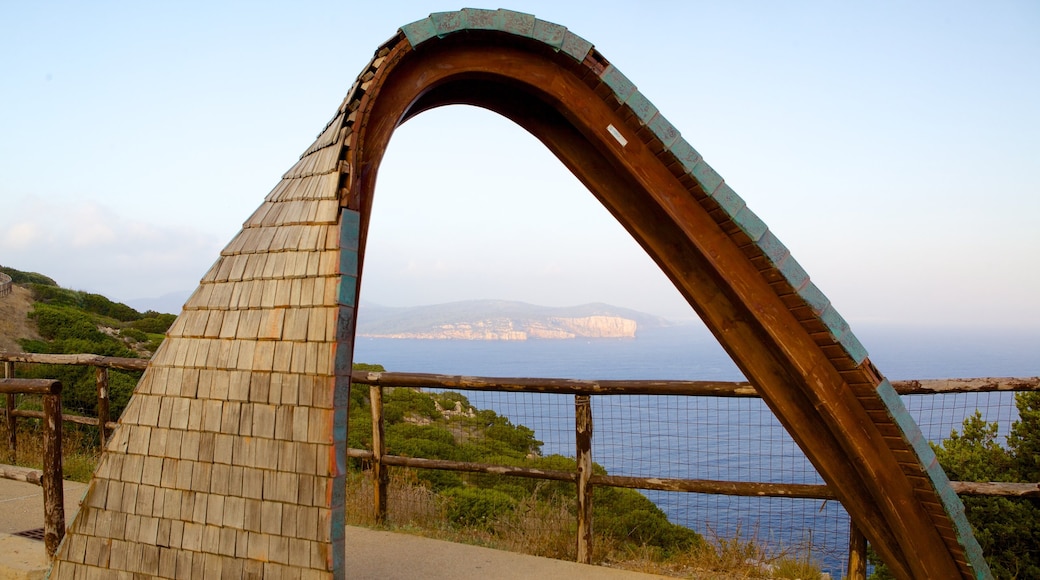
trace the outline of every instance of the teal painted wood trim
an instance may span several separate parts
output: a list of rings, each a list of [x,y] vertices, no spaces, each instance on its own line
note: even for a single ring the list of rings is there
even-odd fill
[[[723,182],[722,177],[702,159],[690,170],[691,176],[696,180],[705,194],[711,196],[715,191]]]
[[[720,182],[711,195],[731,219],[739,213],[746,205],[745,201],[727,184]]]
[[[868,352],[850,328],[845,334],[838,338],[838,342],[844,350],[857,365],[862,364],[864,360],[868,357]]]
[[[757,246],[761,250],[774,266],[779,264],[790,253],[786,247],[772,232],[767,230],[757,242]]]
[[[567,31],[560,50],[574,59],[579,62],[583,62],[593,48],[593,44],[580,36],[577,35],[570,31]]]
[[[534,38],[534,26],[536,18],[530,14],[510,10],[500,9],[502,26],[501,30],[504,32],[528,38]]]
[[[786,280],[796,291],[809,283],[809,275],[793,256],[789,254],[779,265],[779,270]]]
[[[958,537],[958,541],[964,550],[969,564],[979,580],[992,579],[992,574],[986,563],[979,545],[966,518],[962,501],[953,490],[947,475],[939,464],[932,448],[905,406],[902,399],[888,380],[884,378],[875,390],[885,404],[888,415],[903,433],[905,439],[909,442],[921,465],[940,498]]]
[[[441,38],[457,31],[467,29],[466,18],[466,13],[462,11],[454,11],[450,12],[440,12],[430,14],[429,19],[432,23],[438,37]]]
[[[410,45],[415,49],[424,42],[437,36],[436,27],[431,19],[428,17],[400,27],[401,32],[404,33]]]
[[[359,212],[342,208],[339,223],[339,289],[335,341],[333,347],[333,376],[330,380],[333,391],[332,448],[333,473],[331,478],[330,519],[329,537],[334,578],[346,578],[345,535],[346,474],[348,465],[348,428],[349,398],[356,319],[356,298],[358,283],[361,216]]]
[[[600,79],[613,91],[619,103],[624,103],[636,90],[635,85],[619,70],[611,64],[608,64],[601,74]]]
[[[347,209],[342,209],[340,217],[340,248],[351,250],[356,252],[360,246],[360,229],[361,217],[358,211]]]
[[[668,149],[669,151],[683,167],[687,173],[691,173],[693,168],[702,160],[702,156],[684,139],[680,136]]]
[[[464,8],[461,11],[465,20],[467,29],[474,30],[501,30],[502,26],[501,21],[501,15],[499,10],[476,9],[472,8]]]
[[[658,113],[657,107],[638,91],[634,91],[625,102],[625,103],[633,113],[639,120],[642,125],[647,125]]]
[[[564,40],[567,34],[566,27],[546,21],[536,19],[534,25],[532,38],[552,47],[556,50],[559,51],[563,45]]]
[[[866,349],[850,328],[848,332],[838,337],[838,343],[841,347],[857,365],[861,365],[865,361],[869,354]]]
[[[765,223],[752,211],[745,206],[732,216],[734,223],[754,242],[758,242],[768,229]]]
[[[820,319],[828,329],[833,338],[838,339],[847,332],[849,328],[848,324],[832,305],[829,305],[820,316]]]
[[[650,120],[649,127],[651,131],[661,142],[666,149],[679,139],[680,135],[678,129],[659,112]]]
[[[563,26],[536,18],[531,14],[503,9],[494,10],[465,8],[454,12],[436,12],[425,18],[403,26],[400,30],[406,37],[413,48],[434,37],[441,38],[454,33],[467,30],[490,30],[499,31],[536,40],[570,56],[580,62],[584,60],[593,47],[592,43],[569,31]]]
[[[810,309],[818,316],[830,305],[830,301],[811,280],[805,287],[798,291],[798,294]]]

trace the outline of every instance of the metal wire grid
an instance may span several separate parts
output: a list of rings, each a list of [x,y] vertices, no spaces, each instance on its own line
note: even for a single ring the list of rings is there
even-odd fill
[[[593,396],[593,459],[612,475],[789,483],[824,483],[820,476],[761,399],[741,398],[630,395]],[[839,502],[805,499],[742,497],[674,492],[646,491],[646,495],[676,523],[686,526],[715,541],[752,540],[772,555],[788,554],[811,555],[833,574],[844,574],[849,534],[849,517]],[[543,442],[541,455],[575,456],[574,397],[569,395],[470,391],[463,393],[476,409],[489,409],[535,431],[535,438]],[[938,443],[953,430],[962,431],[962,421],[978,409],[986,421],[998,421],[1002,438],[1017,418],[1013,392],[903,396],[904,402],[928,439]]]

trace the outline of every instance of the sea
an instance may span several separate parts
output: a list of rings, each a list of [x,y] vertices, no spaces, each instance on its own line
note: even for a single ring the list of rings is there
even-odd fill
[[[613,475],[793,483],[824,482],[761,399],[618,395],[593,397],[593,460]],[[743,381],[744,377],[715,339],[701,324],[641,329],[633,339],[477,341],[357,338],[354,361],[383,365],[388,371],[508,377]],[[752,540],[774,555],[787,554],[811,557],[834,577],[842,577],[847,563],[849,519],[839,502],[784,498],[753,498],[673,492],[643,491],[673,522],[692,528],[712,541]],[[855,329],[875,365],[890,380],[947,378],[1040,376],[1040,329],[1010,330],[865,326]],[[560,395],[477,392],[464,393],[477,408],[488,408],[534,430],[544,453],[574,456],[574,397]],[[960,428],[963,420],[978,410],[985,420],[998,423],[1001,441],[1017,416],[1012,393],[904,396],[904,401],[928,438],[938,442]]]

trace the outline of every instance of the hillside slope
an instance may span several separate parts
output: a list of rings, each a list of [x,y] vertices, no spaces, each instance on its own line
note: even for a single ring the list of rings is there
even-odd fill
[[[40,339],[34,322],[27,317],[28,312],[32,309],[33,300],[31,290],[18,285],[13,285],[9,295],[0,298],[0,351],[7,352],[24,352],[17,340],[22,338],[35,339]]]

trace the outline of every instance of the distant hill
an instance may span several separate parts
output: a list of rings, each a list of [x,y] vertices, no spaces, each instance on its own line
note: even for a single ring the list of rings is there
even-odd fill
[[[62,288],[50,277],[34,272],[25,272],[0,265],[0,272],[9,275],[14,283],[10,294],[0,297],[0,351],[63,354],[89,353],[110,356],[135,356],[149,358],[164,338],[164,334],[176,318],[174,314],[161,313],[151,310],[140,312],[125,304],[113,301],[102,295]]]
[[[490,300],[477,300],[416,307],[388,307],[365,302],[359,307],[357,334],[365,337],[427,339],[493,340],[564,339],[585,338],[634,338],[641,328],[668,326],[670,322],[662,318],[634,310],[598,303],[567,307],[547,307],[512,301]]]

